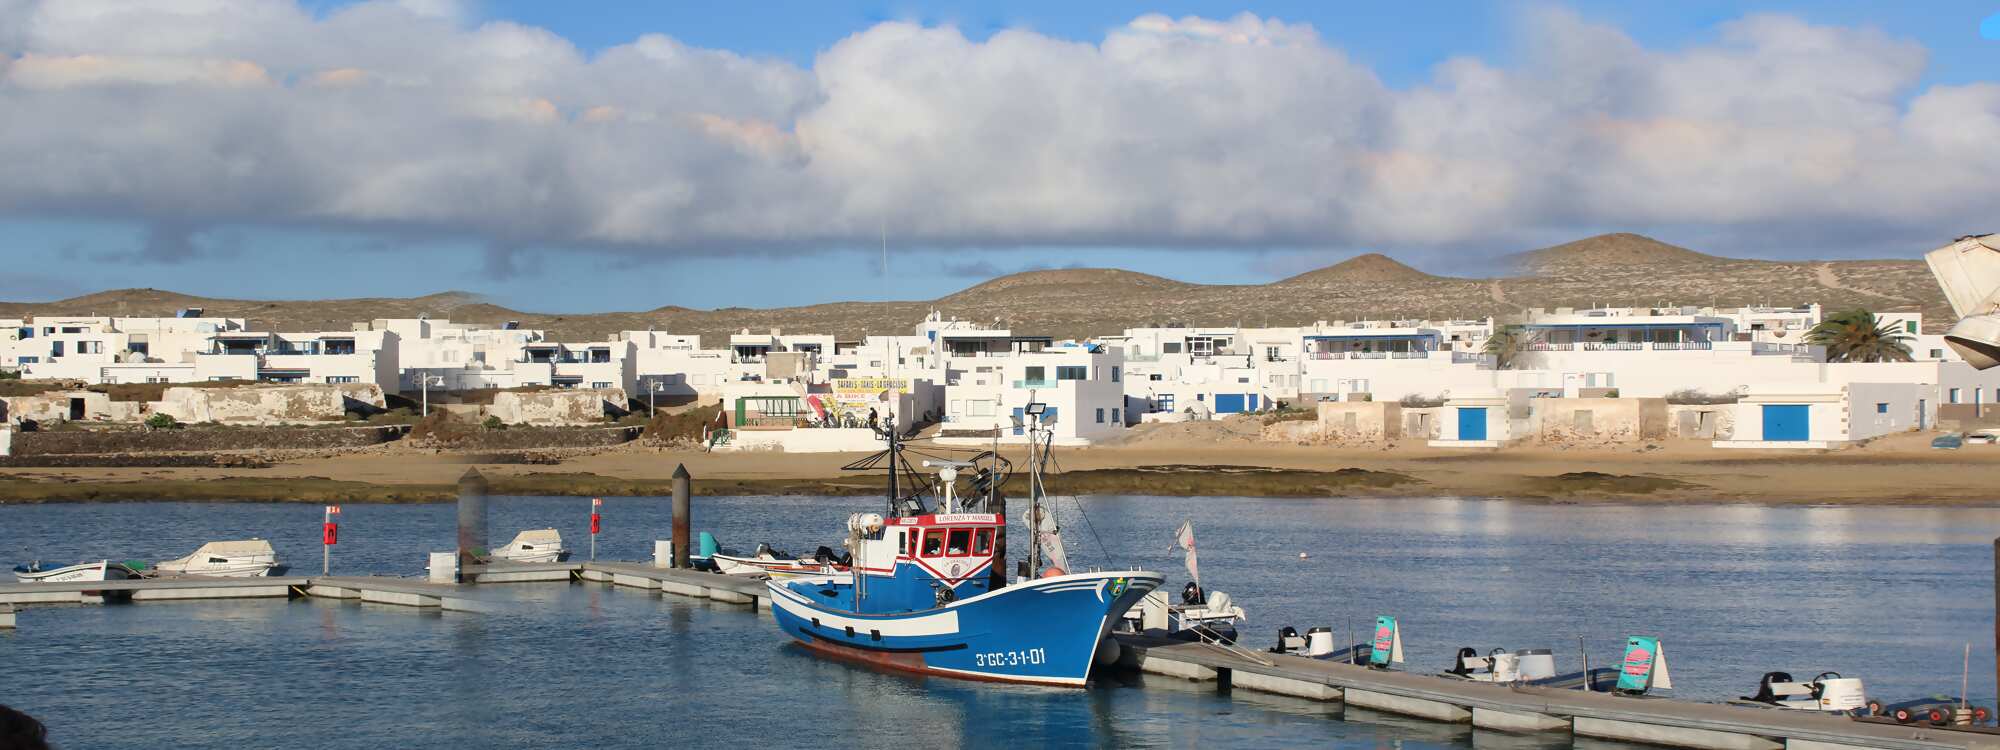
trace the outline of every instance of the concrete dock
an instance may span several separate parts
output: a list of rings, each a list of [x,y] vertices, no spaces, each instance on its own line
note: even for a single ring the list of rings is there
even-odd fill
[[[0,584],[0,604],[14,605],[100,603],[108,598],[142,601],[284,597],[292,596],[293,588],[305,585],[309,579],[302,577],[223,578],[189,576],[184,577],[50,583],[46,582]]]
[[[1563,732],[1581,736],[1658,745],[1723,750],[1845,750],[1863,748],[1890,750],[1940,750],[1950,748],[2000,748],[2000,736],[1924,726],[1859,721],[1830,715],[1580,691],[1498,685],[1419,674],[1381,670],[1290,655],[1244,653],[1212,645],[1120,635],[1121,661],[1146,673],[1324,701],[1339,701],[1377,711],[1515,733]]]
[[[769,595],[764,580],[681,569],[666,568],[630,563],[589,562],[583,564],[579,575],[582,580],[601,582],[735,604],[749,605],[759,610],[768,611]]]

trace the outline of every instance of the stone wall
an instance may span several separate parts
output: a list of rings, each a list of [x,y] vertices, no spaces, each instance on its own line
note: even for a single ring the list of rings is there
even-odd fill
[[[1697,440],[1724,440],[1732,438],[1734,427],[1734,403],[1719,404],[1668,404],[1669,434],[1674,438]]]
[[[299,424],[343,419],[349,411],[368,412],[386,409],[386,401],[382,390],[376,384],[258,384],[227,388],[170,387],[164,390],[161,401],[148,404],[148,411],[170,415],[178,421],[191,424],[209,423],[251,425]]]
[[[1580,446],[1631,443],[1664,439],[1669,433],[1668,405],[1662,398],[1550,398],[1533,400],[1539,423],[1539,440],[1548,445]]]
[[[621,388],[606,389],[563,389],[527,392],[503,391],[495,394],[491,405],[486,408],[486,413],[510,425],[571,426],[602,423],[607,415],[621,412],[627,403],[626,392]]]
[[[1403,429],[1402,406],[1393,402],[1353,401],[1321,402],[1317,404],[1317,421],[1324,443],[1340,445],[1384,445],[1401,437]]]
[[[13,453],[18,456],[37,456],[83,454],[311,449],[362,447],[396,440],[404,433],[403,427],[324,428],[193,428],[162,430],[132,429],[101,429],[23,432],[14,434]]]

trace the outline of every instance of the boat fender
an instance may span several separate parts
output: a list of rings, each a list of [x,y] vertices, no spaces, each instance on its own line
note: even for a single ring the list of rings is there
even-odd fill
[[[1040,578],[1051,578],[1066,575],[1066,571],[1063,568],[1055,566],[1050,566],[1042,571]]]
[[[1095,665],[1107,667],[1117,663],[1122,657],[1122,645],[1114,638],[1107,636],[1100,641],[1094,655]]]
[[[942,607],[955,601],[956,597],[954,589],[944,586],[939,586],[936,588],[935,599],[936,606]]]

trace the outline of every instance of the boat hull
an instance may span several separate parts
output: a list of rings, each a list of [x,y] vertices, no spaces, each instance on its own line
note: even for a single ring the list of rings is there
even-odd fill
[[[902,671],[966,679],[1061,686],[1085,685],[1099,644],[1122,613],[1162,583],[1161,575],[1140,570],[1065,575],[1034,580],[927,610],[890,614],[863,614],[838,607],[838,597],[822,593],[848,584],[829,578],[769,582],[773,613],[782,629],[810,649],[826,655]]]
[[[25,583],[45,582],[50,583],[89,581],[121,580],[135,577],[130,569],[123,564],[102,561],[95,563],[86,563],[38,571],[28,571],[16,570],[16,580]]]
[[[718,572],[728,575],[747,576],[767,576],[774,580],[791,580],[812,577],[817,577],[847,572],[846,567],[799,559],[779,559],[749,558],[718,554],[710,557]]]
[[[162,564],[154,566],[154,571],[159,575],[172,577],[185,576],[208,577],[265,577],[271,575],[273,568],[277,567],[276,562],[240,562],[236,563],[212,563],[196,565],[174,565]]]

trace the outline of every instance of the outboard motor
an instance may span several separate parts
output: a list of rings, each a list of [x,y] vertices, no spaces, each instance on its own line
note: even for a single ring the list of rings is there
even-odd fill
[[[1331,655],[1335,650],[1333,635],[1329,627],[1320,626],[1310,628],[1307,635],[1307,642],[1306,655],[1315,658]]]
[[[1778,688],[1774,688],[1775,683],[1794,683],[1794,678],[1788,672],[1774,671],[1765,673],[1760,680],[1757,694],[1753,696],[1746,696],[1745,699],[1758,702],[1775,704],[1779,702]]]
[[[1302,651],[1306,648],[1307,640],[1299,635],[1295,628],[1286,625],[1279,630],[1276,644],[1269,652],[1274,653],[1294,653]]]
[[[1190,581],[1184,587],[1182,594],[1182,604],[1187,605],[1204,605],[1206,602],[1206,597],[1199,585],[1194,582]]]
[[[1485,666],[1485,660],[1478,656],[1477,650],[1471,647],[1461,647],[1456,654],[1454,666],[1446,673],[1462,677],[1469,675],[1477,668]]]
[[[814,559],[817,563],[826,564],[830,564],[839,562],[839,557],[837,557],[830,547],[821,544],[815,552]]]

